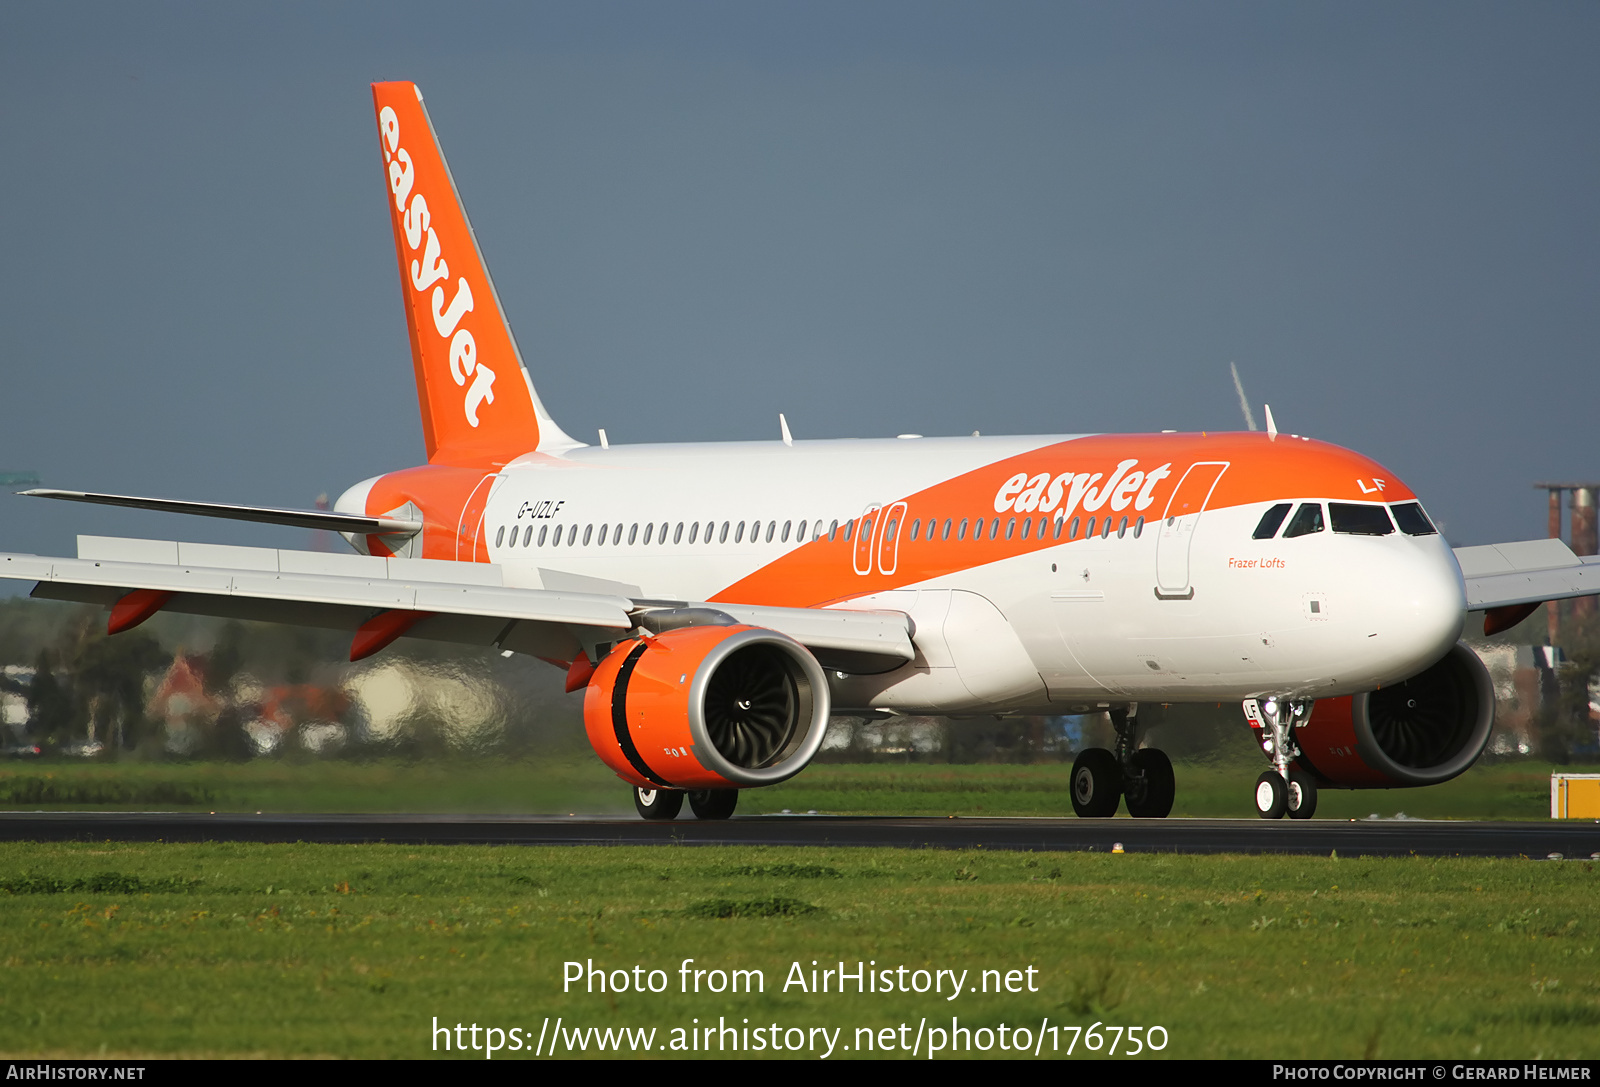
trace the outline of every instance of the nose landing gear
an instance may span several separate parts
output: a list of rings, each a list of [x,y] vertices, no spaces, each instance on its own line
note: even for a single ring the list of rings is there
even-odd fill
[[[1300,754],[1294,731],[1309,719],[1313,702],[1270,697],[1262,700],[1250,699],[1244,701],[1245,715],[1274,768],[1263,773],[1257,780],[1255,791],[1256,810],[1262,819],[1277,819],[1286,815],[1295,819],[1310,819],[1318,805],[1316,780],[1293,762]]]
[[[1085,749],[1075,760],[1071,778],[1071,799],[1075,813],[1081,817],[1108,817],[1115,814],[1119,800],[1125,800],[1129,815],[1142,818],[1163,818],[1170,813],[1175,797],[1175,781],[1171,761],[1163,751],[1151,748],[1138,749],[1137,702],[1111,711],[1110,716],[1117,733],[1116,753],[1100,748]]]

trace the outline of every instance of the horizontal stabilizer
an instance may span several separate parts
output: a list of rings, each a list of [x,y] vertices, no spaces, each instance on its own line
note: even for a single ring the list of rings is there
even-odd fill
[[[203,516],[363,535],[414,535],[422,530],[424,524],[419,521],[352,514],[323,510],[296,510],[48,489],[33,489],[18,493],[29,496]]]

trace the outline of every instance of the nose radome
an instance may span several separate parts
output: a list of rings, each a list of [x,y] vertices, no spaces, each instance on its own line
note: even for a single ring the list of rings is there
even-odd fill
[[[1447,545],[1438,537],[1425,541],[1383,541],[1383,555],[1373,554],[1366,566],[1371,576],[1361,578],[1360,592],[1371,629],[1363,632],[1375,643],[1374,648],[1394,664],[1390,683],[1413,675],[1439,661],[1460,638],[1466,617],[1466,599],[1461,573]]]

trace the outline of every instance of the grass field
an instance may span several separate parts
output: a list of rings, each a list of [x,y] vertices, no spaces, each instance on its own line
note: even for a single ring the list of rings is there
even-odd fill
[[[1600,1057],[1600,876],[1594,863],[1515,860],[1140,856],[822,849],[6,844],[0,844],[0,1047],[8,1056],[211,1055],[433,1057],[433,1021],[518,1029],[530,1048],[547,1018],[566,1029],[655,1028],[652,1055],[670,1055],[674,1029],[717,1024],[838,1029],[834,1059],[862,1056],[857,1028],[931,1027],[1026,1028],[1064,1057],[1074,1028],[1103,1024],[1102,1057],[1113,1026],[1165,1027],[1164,1057]],[[783,991],[793,963],[826,967],[842,959],[890,968],[966,971],[969,988],[1013,970],[1016,992],[944,994]],[[562,991],[564,962],[592,960],[603,969],[661,969],[662,993]],[[762,970],[764,993],[679,992],[682,959],[706,970]],[[1089,1056],[1081,1033],[1072,1056]]]
[[[257,760],[245,763],[13,763],[0,769],[0,808],[62,810],[164,810],[217,811],[626,813],[632,810],[627,789],[587,751],[531,760],[453,758],[442,762]],[[739,811],[746,814],[811,810],[839,814],[934,815],[1071,815],[1067,788],[1070,763],[1035,764],[818,764],[782,785],[742,793]],[[1322,791],[1318,817],[1351,818],[1408,816],[1473,819],[1548,819],[1550,765],[1531,760],[1480,765],[1446,785],[1410,790]],[[1254,778],[1266,764],[1244,763],[1178,763],[1176,816],[1251,817]]]

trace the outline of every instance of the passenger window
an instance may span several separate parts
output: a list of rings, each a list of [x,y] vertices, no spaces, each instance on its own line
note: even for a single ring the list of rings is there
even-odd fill
[[[667,541],[667,535],[669,527],[669,523],[661,523],[658,538],[658,544],[665,545]]]
[[[1017,518],[1013,517],[1008,520],[1006,528],[1005,537],[1007,540],[1011,540],[1015,534],[1017,522]]]
[[[1142,532],[1145,524],[1145,518],[1141,516],[1137,520],[1134,526],[1134,538],[1138,539],[1142,536]]]
[[[1080,525],[1080,517],[1073,517],[1071,521],[1068,536],[1069,541],[1078,539]]]
[[[498,548],[502,546],[507,528],[503,525],[497,531],[495,542],[495,547]]]
[[[1398,504],[1390,507],[1396,521],[1401,531],[1414,536],[1437,534],[1437,530],[1419,504],[1413,503]]]
[[[730,522],[724,521],[719,531],[718,540],[718,544],[726,543],[730,529]]]
[[[788,541],[790,534],[792,522],[786,521],[783,526],[780,537],[780,541],[785,543]]]
[[[1090,517],[1087,523],[1085,539],[1093,538],[1096,533],[1097,517]]]
[[[957,541],[965,539],[968,526],[968,519],[963,518],[960,522],[957,532]]]
[[[765,534],[765,542],[769,543],[773,542],[775,532],[777,525],[776,521],[768,522]],[[758,527],[759,530],[759,522]]]
[[[534,527],[531,523],[524,531],[522,545],[525,548],[529,546],[534,532]],[[541,533],[541,544],[543,539],[542,531]]]
[[[692,545],[697,541],[700,526],[698,522],[694,522],[690,524],[690,533],[688,542]]]
[[[583,536],[583,545],[586,547],[590,545],[593,529],[593,525],[585,525]]]
[[[920,518],[914,520],[911,528],[909,537],[912,542],[916,542],[919,539],[921,524]]]
[[[540,526],[537,546],[541,547],[545,546],[548,526]]]
[[[1292,503],[1279,503],[1268,509],[1263,515],[1253,533],[1252,538],[1258,540],[1270,539],[1274,537],[1292,507]]]
[[[607,524],[600,525],[600,531],[597,543],[597,546],[604,546],[606,542],[610,526]]]
[[[1113,517],[1108,516],[1104,522],[1101,534],[1101,539],[1108,539],[1112,530]]]
[[[577,537],[578,526],[575,524],[569,527],[567,539],[567,546],[570,547],[574,545]]]
[[[1333,531],[1337,533],[1367,535],[1385,535],[1393,533],[1394,527],[1384,506],[1364,504],[1335,502],[1329,504],[1329,508]]]
[[[999,518],[992,518],[990,525],[988,537],[992,541],[998,538],[999,532],[1000,522]]]
[[[945,519],[942,529],[941,540],[948,540],[952,530],[952,519]]]
[[[639,525],[635,522],[630,528],[628,535],[628,541],[629,545],[633,545],[636,541],[638,536]]]
[[[673,541],[674,545],[681,544],[684,527],[684,523],[680,522],[677,525],[673,535]]]
[[[619,523],[615,528],[613,534],[613,546],[620,546],[623,541],[623,525]]]
[[[1129,526],[1129,520],[1125,515],[1120,521],[1117,530],[1119,539],[1124,538]]]
[[[799,524],[795,534],[796,541],[804,543],[808,521],[802,520]]]
[[[562,540],[563,526],[557,525],[552,535],[551,546],[560,546]]]
[[[647,523],[645,526],[645,531],[643,539],[643,545],[650,545],[654,531],[654,523]]]
[[[1292,538],[1323,531],[1324,525],[1322,506],[1318,503],[1303,503],[1296,511],[1284,533],[1284,538]]]
[[[846,520],[843,525],[843,542],[851,542],[853,531],[855,523],[854,520]]]
[[[1053,522],[1053,539],[1060,540],[1066,522],[1064,517],[1058,515]]]

